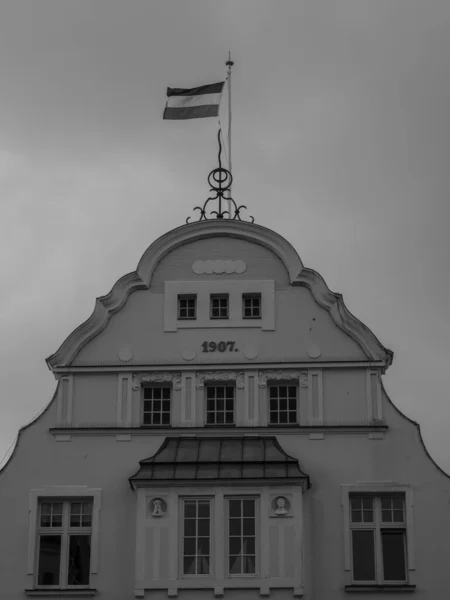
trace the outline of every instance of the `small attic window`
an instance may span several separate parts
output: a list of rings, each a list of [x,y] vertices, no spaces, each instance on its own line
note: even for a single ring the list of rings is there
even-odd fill
[[[197,317],[197,296],[194,294],[186,294],[184,295],[178,295],[178,320],[195,320]]]

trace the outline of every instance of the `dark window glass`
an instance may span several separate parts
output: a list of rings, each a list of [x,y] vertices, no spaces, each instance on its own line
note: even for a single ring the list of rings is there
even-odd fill
[[[168,385],[164,387],[144,387],[143,414],[143,425],[170,425],[171,419],[171,405],[170,401],[171,395],[171,389]]]
[[[211,319],[229,319],[229,298],[228,294],[221,294],[219,295],[211,295],[210,302],[211,302],[210,309],[210,315]]]
[[[38,585],[54,586],[59,585],[61,549],[61,535],[41,535],[39,542],[38,580]]]
[[[352,537],[353,571],[353,576],[355,581],[375,581],[375,562],[374,539],[374,531],[370,530],[352,530]]]
[[[68,573],[68,585],[76,585],[85,586],[89,585],[90,561],[91,535],[70,535]]]
[[[243,319],[261,319],[261,294],[243,294]]]
[[[405,581],[406,579],[405,541],[405,534],[404,530],[385,529],[381,531],[382,541],[383,560],[384,580],[387,581]]]
[[[195,295],[179,295],[178,298],[178,320],[189,320],[196,319],[196,305],[197,299]]]

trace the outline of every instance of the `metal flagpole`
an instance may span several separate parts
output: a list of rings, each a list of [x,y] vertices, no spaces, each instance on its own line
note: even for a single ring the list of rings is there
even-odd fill
[[[227,72],[228,98],[228,169],[232,174],[231,146],[231,123],[232,119],[231,106],[231,70],[234,63],[231,59],[231,53],[229,50],[229,56],[226,62]],[[232,218],[231,211],[231,202],[229,199],[227,205],[228,213],[228,218]],[[231,197],[231,185],[229,191]]]

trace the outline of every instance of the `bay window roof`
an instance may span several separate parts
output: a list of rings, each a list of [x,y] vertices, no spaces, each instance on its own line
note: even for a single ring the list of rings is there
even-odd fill
[[[179,436],[175,437],[167,437],[157,452],[151,457],[140,461],[140,468],[129,480],[132,488],[141,487],[159,486],[170,481],[169,485],[196,484],[203,482],[209,485],[233,482],[250,484],[265,483],[284,483],[301,485],[305,488],[309,487],[309,478],[300,468],[297,460],[287,454],[274,436],[254,437],[201,437],[197,438]]]

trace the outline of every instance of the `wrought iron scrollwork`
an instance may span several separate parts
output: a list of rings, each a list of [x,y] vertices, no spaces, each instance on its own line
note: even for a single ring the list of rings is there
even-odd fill
[[[231,196],[231,187],[233,179],[231,172],[223,167],[221,162],[222,146],[220,137],[221,131],[219,128],[218,137],[219,149],[218,158],[219,167],[211,171],[208,176],[208,182],[210,186],[210,191],[215,195],[209,196],[202,207],[198,206],[194,207],[194,210],[200,210],[200,216],[198,221],[206,220],[214,218],[221,219],[225,218],[229,219],[242,221],[240,215],[240,211],[248,208],[244,205],[238,206]],[[218,210],[207,211],[208,202],[218,200]],[[223,202],[230,202],[231,213],[227,210],[223,210]],[[251,223],[254,223],[254,218],[250,215]],[[189,223],[191,217],[188,217],[185,223]]]

